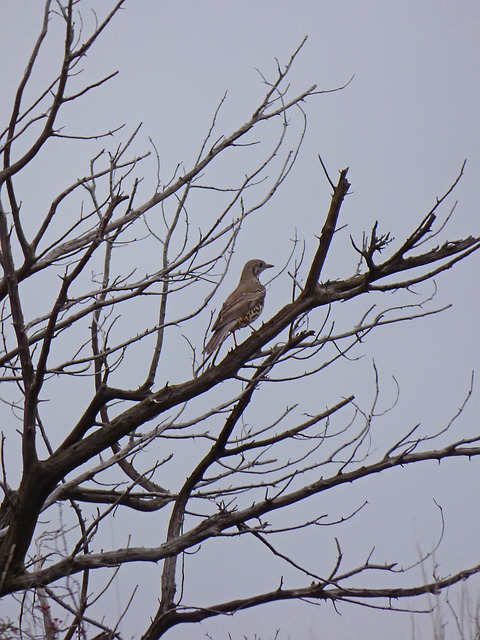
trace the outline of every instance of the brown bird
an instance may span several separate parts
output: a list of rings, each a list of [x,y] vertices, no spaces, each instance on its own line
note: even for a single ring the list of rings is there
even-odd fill
[[[266,290],[259,280],[259,275],[266,269],[274,266],[261,260],[255,259],[247,262],[243,269],[238,286],[226,299],[212,328],[213,334],[203,351],[208,355],[219,348],[229,333],[234,333],[237,329],[247,327],[258,318],[263,309]]]

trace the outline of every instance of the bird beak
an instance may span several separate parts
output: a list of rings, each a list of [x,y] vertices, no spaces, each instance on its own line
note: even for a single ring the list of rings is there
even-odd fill
[[[273,268],[274,266],[275,265],[269,264],[265,264],[264,269]]]

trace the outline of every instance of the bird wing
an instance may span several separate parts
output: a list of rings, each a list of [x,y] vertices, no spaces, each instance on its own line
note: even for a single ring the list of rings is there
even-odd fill
[[[265,296],[265,290],[263,287],[252,291],[244,292],[240,292],[234,291],[227,299],[223,305],[217,318],[211,330],[216,331],[240,318],[257,304],[263,301]]]

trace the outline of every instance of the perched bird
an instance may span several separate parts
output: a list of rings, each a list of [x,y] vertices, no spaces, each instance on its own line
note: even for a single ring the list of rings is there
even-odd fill
[[[259,275],[266,269],[274,266],[261,260],[255,259],[247,262],[243,269],[238,286],[226,299],[212,328],[213,334],[203,352],[208,355],[218,349],[230,332],[234,333],[237,329],[247,327],[258,318],[263,309],[266,290],[259,280]]]

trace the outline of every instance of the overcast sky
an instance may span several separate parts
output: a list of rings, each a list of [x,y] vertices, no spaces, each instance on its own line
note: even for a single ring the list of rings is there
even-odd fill
[[[325,278],[351,276],[357,263],[348,236],[358,238],[378,220],[381,228],[399,238],[413,228],[455,179],[464,159],[468,160],[464,176],[450,204],[459,201],[456,216],[444,235],[454,238],[480,234],[479,190],[480,178],[480,2],[472,0],[297,0],[241,1],[197,0],[131,0],[88,56],[86,75],[93,78],[119,68],[120,74],[101,90],[102,95],[68,111],[78,131],[99,130],[126,122],[128,132],[142,121],[141,141],[147,149],[150,136],[159,148],[165,174],[172,173],[179,162],[192,163],[218,104],[228,91],[221,122],[226,134],[248,119],[264,89],[258,70],[272,77],[277,59],[284,64],[306,35],[308,39],[291,72],[292,92],[316,85],[325,91],[352,81],[343,91],[314,97],[305,106],[309,126],[300,157],[290,178],[260,216],[247,225],[222,293],[229,293],[245,260],[257,256],[281,266],[288,256],[295,228],[312,252],[331,194],[316,157],[320,154],[333,176],[348,165],[352,191],[342,212],[342,224],[348,224],[330,258]],[[329,390],[368,399],[372,393],[371,361],[374,357],[385,387],[385,406],[396,393],[391,375],[397,379],[402,393],[396,411],[386,417],[385,430],[420,422],[440,428],[456,412],[468,390],[471,373],[477,366],[480,353],[478,330],[480,315],[478,284],[479,255],[438,279],[437,306],[453,303],[453,308],[439,316],[383,330],[362,347],[363,360],[341,379],[321,380]],[[375,545],[381,557],[408,563],[416,559],[417,549],[429,547],[439,531],[439,515],[433,499],[442,504],[447,525],[444,542],[436,555],[443,575],[479,561],[478,462],[398,472],[380,482],[365,481],[361,488],[373,509],[341,529],[342,545],[360,559]],[[201,640],[207,632],[216,640],[258,637],[267,640],[280,628],[279,639],[402,640],[413,637],[411,617],[342,606],[339,614],[326,604],[318,608],[292,602],[172,631],[171,639]],[[3,119],[39,28],[43,3],[38,0],[0,1],[0,37],[3,53],[1,115]],[[39,166],[30,197],[48,199],[55,186],[86,172],[85,158],[79,157],[73,152],[57,161],[53,187],[49,181],[52,164]],[[238,575],[243,591],[255,580],[254,565],[225,561],[229,574],[214,571],[218,583]],[[478,385],[458,429],[471,434],[478,425],[480,395]],[[264,316],[270,316],[288,300],[279,278],[270,287]],[[199,589],[212,578],[201,578],[210,568],[199,561],[191,570]],[[429,622],[416,621],[416,640],[431,638]],[[384,518],[386,505],[398,504],[399,519]],[[46,72],[56,59],[53,45],[43,60]],[[136,579],[153,580],[150,567]],[[138,633],[138,628],[125,628],[125,636]],[[477,600],[477,584],[472,583],[471,596]]]

